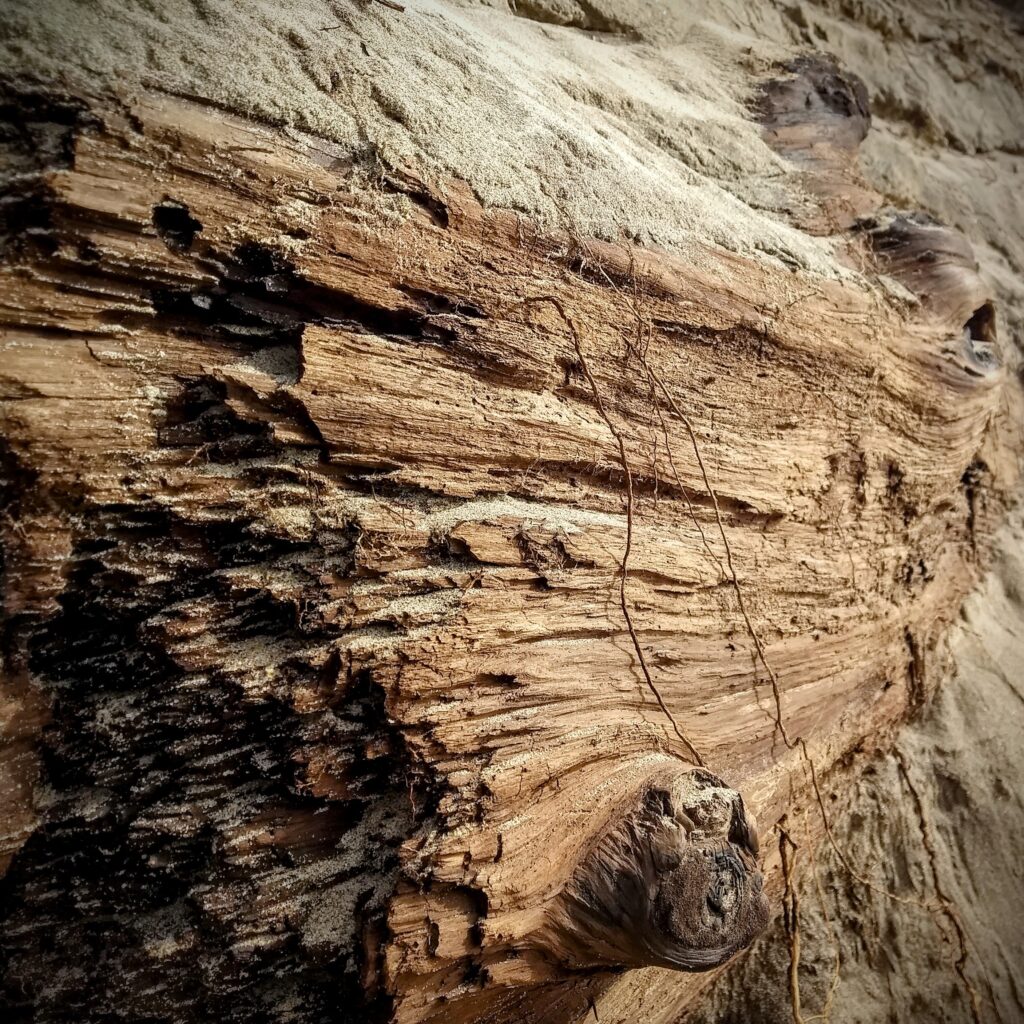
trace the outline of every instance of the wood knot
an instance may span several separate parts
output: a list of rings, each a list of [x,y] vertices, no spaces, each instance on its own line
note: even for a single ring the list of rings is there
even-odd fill
[[[919,301],[922,313],[939,328],[948,340],[942,353],[957,363],[970,377],[986,377],[1000,368],[996,326],[996,313],[990,290],[978,272],[978,265],[969,241],[958,232],[922,212],[886,210],[874,216],[858,220],[855,228],[863,234],[878,264],[878,269],[904,286]]]
[[[879,196],[862,178],[855,156],[871,125],[868,92],[861,78],[841,67],[834,57],[820,52],[802,55],[780,67],[783,74],[762,82],[753,100],[754,114],[763,127],[763,137],[770,147],[801,170],[800,188],[810,198],[810,204],[795,203],[790,215],[796,225],[813,234],[832,234],[847,227],[858,216],[878,208]]]
[[[814,164],[829,164],[848,159],[867,135],[871,122],[867,89],[858,76],[841,68],[835,58],[826,53],[814,53],[800,56],[782,66],[785,75],[762,82],[755,102],[756,112],[765,132],[766,139],[777,151],[791,158]]]
[[[551,913],[552,943],[561,959],[574,968],[660,966],[689,972],[716,968],[748,945],[767,924],[769,912],[756,859],[758,846],[755,822],[745,809],[741,796],[708,771],[696,769],[647,784],[634,807],[609,828],[581,863]]]

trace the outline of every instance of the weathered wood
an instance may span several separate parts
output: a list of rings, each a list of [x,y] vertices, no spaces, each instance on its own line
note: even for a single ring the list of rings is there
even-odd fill
[[[705,246],[675,255],[539,231],[509,213],[485,210],[455,181],[441,194],[406,174],[370,187],[320,143],[160,95],[79,101],[21,89],[4,110],[31,111],[31,135],[57,140],[9,186],[1,311],[4,481],[5,698],[21,709],[3,895],[8,998],[52,1018],[70,1004],[87,1014],[130,1002],[138,1014],[204,1012],[239,1021],[293,1002],[312,1020],[356,1007],[405,1021],[572,1020],[625,967],[667,959],[634,951],[642,908],[623,906],[618,936],[593,945],[595,921],[613,922],[608,893],[581,911],[592,866],[628,834],[647,793],[681,788],[693,761],[657,696],[703,759],[765,824],[809,798],[806,772],[779,732],[804,737],[819,772],[898,724],[934,684],[935,646],[970,585],[1014,468],[996,423],[1017,413],[1007,376],[992,360],[992,302],[961,244],[942,234],[950,258],[893,257],[891,219],[849,233],[849,276],[829,279]],[[80,950],[93,950],[107,981],[55,974],[64,957],[45,937],[56,929]],[[622,614],[619,586],[629,536],[625,598],[657,695],[645,679]],[[29,781],[38,721],[52,707],[39,752],[48,795],[42,804]],[[751,838],[727,832],[713,840],[750,855]],[[778,894],[777,857],[764,858],[768,896]],[[674,990],[670,1013],[698,991],[696,978]],[[754,898],[743,939],[763,916]],[[765,660],[782,689],[776,706]]]

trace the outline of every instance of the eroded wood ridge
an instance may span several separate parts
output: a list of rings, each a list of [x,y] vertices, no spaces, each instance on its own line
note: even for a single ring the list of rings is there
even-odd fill
[[[2,320],[5,695],[22,710],[22,745],[9,770],[12,862],[3,883],[8,988],[21,1000],[74,1000],[159,1016],[190,1000],[239,1022],[286,998],[352,1007],[366,990],[398,1021],[571,1020],[622,964],[717,961],[748,939],[764,916],[749,828],[723,818],[708,826],[679,789],[688,754],[646,686],[616,598],[626,532],[624,462],[635,496],[627,597],[636,633],[657,690],[713,770],[769,825],[808,792],[797,758],[780,744],[769,689],[735,593],[737,585],[780,682],[787,721],[822,769],[901,719],[930,686],[935,643],[971,583],[1010,471],[998,445],[1002,371],[979,373],[958,347],[982,302],[916,301],[858,277],[823,279],[707,247],[684,257],[588,240],[586,261],[569,236],[540,234],[507,212],[486,212],[456,183],[432,189],[407,172],[372,181],[316,140],[284,135],[178,100],[150,96],[57,116],[42,101],[15,139],[41,134],[60,142],[7,181]],[[139,981],[101,989],[60,974],[41,936],[56,929],[84,949],[102,949],[104,974]],[[629,852],[635,879],[667,871],[649,906],[614,907],[600,893]],[[605,415],[599,410],[564,322],[539,296],[554,296],[578,326]],[[637,308],[647,326],[643,360],[666,386],[661,394],[636,356]],[[736,584],[724,572],[717,516],[728,536]],[[778,864],[768,852],[765,894],[778,892]],[[53,872],[74,851],[75,871]]]

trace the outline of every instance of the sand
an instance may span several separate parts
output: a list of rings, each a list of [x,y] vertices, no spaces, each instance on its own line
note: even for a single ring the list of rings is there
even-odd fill
[[[1024,267],[1024,242],[1000,238],[1007,213],[1024,220],[1024,191],[1006,184],[1022,163],[1020,41],[1012,16],[980,0],[952,5],[871,3],[862,15],[871,32],[838,1],[791,5],[735,0],[667,4],[642,0],[409,0],[403,13],[366,0],[264,0],[242,4],[219,0],[7,0],[0,24],[0,66],[53,79],[122,89],[159,88],[330,139],[364,166],[405,167],[435,184],[464,180],[486,205],[517,210],[546,226],[571,226],[582,234],[681,249],[700,241],[833,276],[842,274],[827,242],[809,238],[784,224],[785,210],[799,190],[793,167],[771,152],[745,114],[753,81],[798,49],[827,48],[867,80],[879,118],[864,148],[865,169],[887,196],[905,205],[923,205],[987,243],[988,262]],[[1002,183],[978,189],[964,185],[996,179]],[[959,40],[959,45],[935,47],[934,39]],[[985,28],[980,46],[970,36]],[[988,31],[994,18],[1006,26]]]

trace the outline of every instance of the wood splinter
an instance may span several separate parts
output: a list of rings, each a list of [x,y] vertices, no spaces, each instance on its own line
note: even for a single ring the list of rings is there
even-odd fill
[[[554,944],[560,957],[573,968],[658,966],[685,971],[707,971],[720,965],[752,942],[768,923],[769,909],[756,859],[758,848],[756,825],[739,794],[710,772],[697,768],[649,783],[635,807],[608,831],[586,857],[561,896],[552,914]]]

